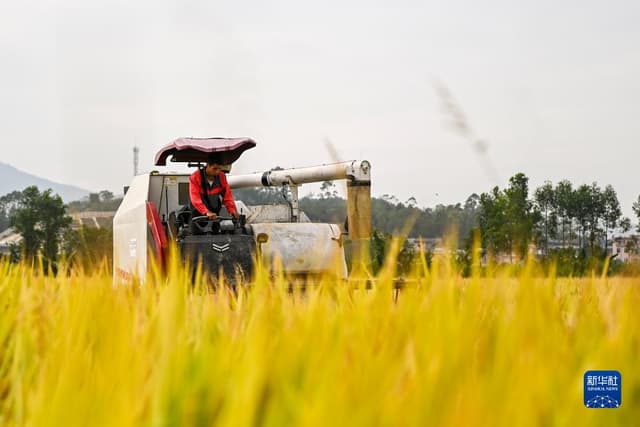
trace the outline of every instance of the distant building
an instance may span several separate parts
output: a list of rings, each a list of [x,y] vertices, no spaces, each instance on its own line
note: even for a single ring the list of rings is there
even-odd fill
[[[427,252],[431,252],[435,254],[441,254],[445,252],[442,238],[407,238],[407,244],[411,246],[414,250],[418,251],[422,248]]]
[[[624,235],[613,238],[612,248],[611,249],[611,255],[616,257],[615,259],[625,262],[636,261],[640,261],[640,256],[638,252],[640,252],[640,235],[632,234]]]
[[[22,236],[14,231],[12,228],[9,228],[0,233],[0,255],[9,255],[11,246],[14,245],[20,244],[22,240]]]
[[[113,223],[113,219],[115,215],[116,211],[86,211],[82,212],[78,212],[71,214],[72,220],[71,228],[78,229],[84,226],[91,228],[111,228]]]

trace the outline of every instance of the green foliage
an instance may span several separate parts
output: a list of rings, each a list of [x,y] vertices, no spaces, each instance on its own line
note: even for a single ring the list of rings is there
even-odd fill
[[[10,223],[10,219],[8,215],[4,210],[0,210],[0,232],[4,231],[5,230],[9,227]]]
[[[540,220],[540,216],[538,211],[528,197],[528,178],[522,173],[518,173],[509,179],[510,186],[504,192],[506,212],[504,228],[509,241],[511,251],[515,253],[518,259],[523,259],[526,255],[528,251],[529,245],[533,240],[534,231]]]
[[[495,255],[506,252],[511,250],[511,237],[506,232],[505,228],[507,212],[506,205],[507,201],[504,195],[497,186],[489,193],[485,193],[481,194],[479,203],[478,222],[483,249],[491,254]]]
[[[341,224],[345,223],[347,209],[346,200],[338,197],[315,198],[311,197],[305,197],[299,200],[300,207],[309,217],[313,222],[323,222]]]
[[[405,203],[400,202],[392,197],[386,196],[379,198],[372,198],[372,226],[386,234],[398,234],[406,231],[408,237],[417,238],[437,238],[456,231],[461,235],[467,235],[475,225],[478,200],[478,195],[472,194],[463,205],[459,203],[454,205],[438,205],[433,208],[427,208],[421,209],[415,206],[415,202],[411,198]],[[346,203],[345,199],[335,198],[316,199],[306,198],[300,201],[300,205],[313,221],[323,221],[341,223],[346,216]],[[407,224],[413,224],[409,230],[405,230]]]
[[[104,202],[109,202],[113,200],[114,200],[114,195],[111,191],[105,190],[103,190],[99,192],[99,199]]]
[[[609,230],[619,227],[626,227],[622,222],[622,211],[617,197],[617,193],[611,185],[607,185],[602,194],[602,202],[604,205],[602,218],[605,229],[604,235],[605,237],[605,248],[608,247],[608,234]]]
[[[632,206],[633,211],[635,214],[637,218],[638,222],[637,231],[640,232],[640,197],[639,195],[637,201],[634,202]]]
[[[543,226],[543,230],[541,230],[539,240],[543,242],[546,255],[549,249],[549,242],[551,238],[557,237],[558,213],[556,195],[552,183],[547,180],[543,186],[537,189],[534,194],[534,199],[537,207],[542,216]]]
[[[98,193],[92,193],[83,200],[75,201],[72,202],[67,205],[69,212],[97,211],[101,212],[110,211],[116,211],[122,201],[121,197],[116,198],[113,193],[107,190],[103,190]]]
[[[611,260],[610,275],[614,275],[628,277],[633,277],[635,278],[640,277],[640,262],[635,261],[633,262],[623,262],[615,260]]]
[[[374,274],[378,274],[384,266],[391,252],[390,251],[394,236],[385,233],[377,229],[373,229],[370,247],[372,262],[372,269]],[[409,241],[404,240],[400,249],[395,258],[395,268],[397,275],[402,276],[408,275],[411,271],[414,262],[419,253]],[[430,266],[432,254],[427,253],[427,264]]]
[[[558,183],[554,189],[555,198],[554,199],[555,204],[553,205],[560,220],[562,243],[562,247],[565,247],[567,239],[571,239],[572,231],[572,220],[574,212],[574,195],[572,183],[567,180],[563,180]]]
[[[320,197],[323,198],[337,198],[338,196],[337,190],[334,182],[332,181],[324,181],[321,186],[320,191],[321,189],[321,193]]]
[[[540,260],[545,272],[555,271],[556,275],[560,277],[580,277],[592,274],[601,274],[608,262],[604,249],[597,247],[594,253],[589,253],[583,249],[577,251],[571,248],[558,248],[550,250],[548,256]],[[610,259],[607,274],[612,275],[616,274],[620,269],[622,262]]]
[[[113,260],[113,232],[112,228],[99,228],[83,226],[81,229],[68,229],[64,236],[63,254],[69,264],[82,268],[86,271],[92,271],[96,266],[103,262],[107,262],[107,267],[110,268]]]
[[[10,227],[10,219],[13,215],[19,201],[22,195],[22,193],[18,191],[13,192],[0,197],[0,233]]]
[[[384,233],[379,230],[373,229],[370,247],[372,260],[372,267],[374,274],[378,273],[384,264],[385,257],[387,248],[387,238]]]
[[[33,260],[37,254],[41,253],[46,263],[55,265],[58,255],[62,233],[71,225],[71,218],[66,213],[64,203],[58,195],[51,195],[53,190],[49,189],[41,193],[35,185],[27,188],[17,197],[16,204],[9,223],[23,238],[21,250],[27,260]]]
[[[480,229],[476,226],[463,240],[460,248],[455,251],[455,265],[459,274],[465,277],[469,277],[472,275],[473,267],[473,254],[475,242],[481,242],[481,234]],[[474,250],[482,250],[479,246]]]

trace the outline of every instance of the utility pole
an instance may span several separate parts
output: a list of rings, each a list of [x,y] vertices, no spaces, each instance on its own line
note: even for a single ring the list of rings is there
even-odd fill
[[[134,146],[133,149],[133,166],[134,176],[137,176],[138,174],[139,153],[139,148],[136,146]]]

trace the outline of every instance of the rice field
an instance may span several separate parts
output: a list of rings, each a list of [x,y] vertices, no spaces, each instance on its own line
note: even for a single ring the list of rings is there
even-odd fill
[[[105,267],[92,272],[63,271],[56,277],[45,275],[37,268],[0,262],[0,425],[5,426],[422,426],[491,426],[640,425],[640,316],[634,310],[640,307],[640,278],[609,278],[598,275],[577,279],[544,278],[531,267],[516,275],[505,272],[463,279],[442,259],[430,269],[418,264],[406,288],[396,294],[392,286],[393,268],[384,269],[373,289],[365,290],[359,283],[324,279],[303,291],[290,291],[284,278],[259,273],[249,289],[233,292],[191,286],[189,274],[173,261],[166,277],[152,273],[143,286],[113,286],[111,275]],[[586,409],[583,403],[583,376],[586,370],[614,369],[622,373],[622,406],[617,409]]]

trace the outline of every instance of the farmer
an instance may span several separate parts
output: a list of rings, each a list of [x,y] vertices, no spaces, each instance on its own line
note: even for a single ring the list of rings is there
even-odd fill
[[[234,201],[232,192],[225,175],[222,171],[222,163],[220,158],[214,152],[208,156],[207,166],[197,169],[190,177],[189,189],[190,197],[192,217],[202,216],[206,216],[210,219],[216,219],[223,204],[234,218],[238,217],[237,209]]]

